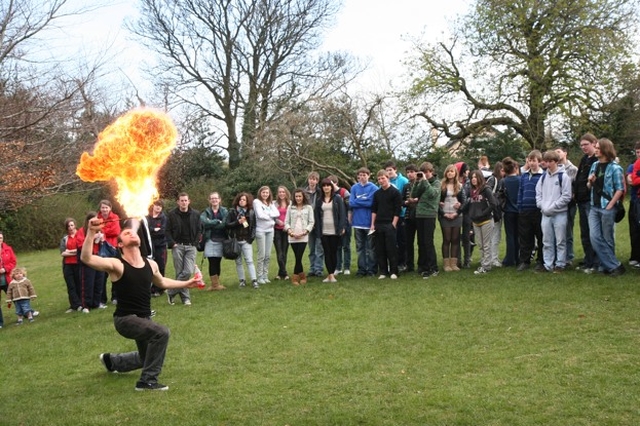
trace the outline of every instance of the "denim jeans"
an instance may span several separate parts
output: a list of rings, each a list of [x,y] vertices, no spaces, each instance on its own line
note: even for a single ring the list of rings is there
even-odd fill
[[[240,248],[240,255],[235,260],[237,274],[240,281],[245,281],[245,275],[244,268],[242,263],[243,258],[247,266],[249,272],[249,276],[252,281],[257,279],[256,271],[253,260],[253,246],[245,241],[238,241]]]
[[[168,328],[154,322],[148,318],[141,318],[134,315],[130,315],[122,317],[114,317],[114,325],[119,334],[126,338],[135,340],[138,350],[133,352],[124,353],[110,354],[113,369],[119,372],[126,372],[142,368],[140,381],[147,383],[157,383],[157,378],[161,372],[164,361],[170,333]]]
[[[578,203],[579,221],[581,236],[581,241],[584,253],[584,258],[583,262],[585,268],[591,268],[598,267],[600,262],[597,255],[594,250],[591,242],[590,233],[589,218],[591,207],[590,202],[582,202]]]
[[[310,274],[315,275],[321,276],[323,272],[324,266],[324,254],[321,242],[321,238],[316,236],[315,231],[312,231],[309,235],[308,243],[309,249],[309,260],[310,266],[309,270]]]
[[[621,265],[615,254],[615,221],[616,209],[615,207],[610,210],[598,207],[592,205],[589,214],[589,223],[591,243],[595,252],[598,253],[598,257],[600,261],[600,269],[604,271],[611,271]]]
[[[358,267],[357,274],[362,276],[373,275],[377,272],[377,266],[376,259],[371,236],[368,235],[370,229],[353,228],[356,245],[356,250],[358,258],[357,261]]]
[[[337,265],[336,269],[341,271],[344,270],[350,270],[351,264],[351,237],[352,231],[351,226],[346,226],[345,233],[341,236],[337,254]]]
[[[562,268],[566,267],[567,257],[566,232],[568,219],[566,211],[549,216],[542,215],[541,223],[543,238],[543,255],[544,265],[547,270],[552,271],[554,267]]]
[[[273,243],[274,233],[272,229],[271,231],[256,233],[255,239],[257,247],[257,252],[256,271],[258,280],[264,280],[268,279],[270,258],[270,255]]]
[[[197,251],[195,246],[191,245],[176,244],[172,249],[173,261],[176,276],[176,280],[185,281],[189,279],[193,274],[195,270],[195,266]],[[188,288],[183,288],[181,289],[171,289],[167,290],[167,294],[171,297],[173,297],[177,294],[179,294],[183,303],[188,300],[190,300],[190,293]]]
[[[505,231],[506,254],[502,262],[504,266],[515,266],[519,265],[519,254],[520,250],[519,246],[518,225],[518,213],[514,212],[505,212],[503,215],[503,219]]]

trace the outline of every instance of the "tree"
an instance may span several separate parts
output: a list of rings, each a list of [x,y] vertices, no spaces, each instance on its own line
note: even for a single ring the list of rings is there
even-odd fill
[[[129,25],[130,30],[142,40],[143,44],[158,55],[158,63],[149,70],[161,86],[167,88],[176,101],[197,108],[204,116],[218,123],[224,130],[230,169],[237,168],[245,150],[253,150],[256,140],[256,136],[267,123],[282,114],[282,107],[299,96],[318,96],[332,90],[331,82],[334,77],[345,75],[346,59],[341,55],[313,55],[321,41],[320,32],[337,11],[337,4],[330,0],[141,0],[141,19]]]
[[[634,72],[630,62],[633,33],[636,27],[638,0],[476,0],[473,11],[462,18],[451,41],[417,46],[419,56],[411,63],[414,80],[408,94],[418,117],[423,117],[432,126],[451,139],[461,141],[470,136],[500,128],[510,128],[523,137],[532,148],[542,148],[552,120],[558,118],[563,122],[587,111],[595,111],[619,97],[621,86],[618,79],[622,72]]]
[[[50,58],[30,54],[30,50],[40,50],[47,31],[56,27],[59,20],[70,15],[82,13],[90,9],[67,9],[66,0],[0,0],[0,155],[3,160],[3,168],[0,177],[0,212],[14,210],[44,195],[57,191],[78,180],[74,177],[75,161],[84,147],[82,143],[83,123],[87,124],[91,83],[95,79],[99,64],[87,67],[84,71],[70,70],[61,63],[64,59],[60,57],[50,63]]]

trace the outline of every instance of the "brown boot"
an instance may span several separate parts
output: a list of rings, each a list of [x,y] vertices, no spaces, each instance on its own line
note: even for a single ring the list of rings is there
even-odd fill
[[[297,286],[301,285],[300,284],[300,276],[297,274],[293,274],[291,278],[291,281],[292,285]]]
[[[443,260],[443,264],[444,264],[443,268],[445,272],[450,272],[452,271],[451,264],[451,258],[444,258]]]
[[[460,271],[460,267],[459,269],[457,265],[458,259],[459,258],[450,258],[450,261],[449,265],[451,269],[451,271]]]
[[[211,286],[206,290],[211,291],[215,291],[224,290],[227,288],[226,287],[220,284],[218,275],[214,275],[210,277],[211,281]]]
[[[299,274],[299,277],[300,281],[299,281],[301,285],[305,285],[307,282],[307,278],[305,273],[303,272]]]

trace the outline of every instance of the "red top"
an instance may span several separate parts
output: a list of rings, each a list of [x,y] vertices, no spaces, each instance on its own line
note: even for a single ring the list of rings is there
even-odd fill
[[[120,222],[119,216],[112,212],[111,211],[106,219],[103,218],[101,214],[98,214],[98,217],[106,221],[103,226],[102,231],[104,235],[104,239],[113,246],[117,248],[117,238],[121,231]]]
[[[84,228],[79,228],[81,229],[78,229],[75,237],[77,246],[79,251],[81,251],[86,237],[85,236],[85,232]],[[99,245],[94,242],[93,247],[92,254],[96,254],[97,255],[99,251]]]
[[[75,236],[68,235],[66,239],[66,250],[77,250],[78,255],[74,256],[66,256],[63,258],[64,264],[78,264],[78,256],[82,246],[78,242],[78,232],[77,230]]]
[[[10,246],[3,242],[0,249],[0,268],[5,268],[5,275],[7,286],[11,281],[11,274],[12,270],[16,267],[17,261],[15,254],[13,250]]]

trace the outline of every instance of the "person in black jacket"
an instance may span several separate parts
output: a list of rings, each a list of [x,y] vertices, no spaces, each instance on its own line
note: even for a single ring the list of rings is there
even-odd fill
[[[235,237],[240,247],[240,255],[235,260],[239,282],[239,286],[242,288],[246,286],[245,272],[242,263],[243,258],[244,258],[254,290],[259,288],[255,266],[253,260],[253,251],[252,242],[254,241],[256,233],[256,222],[255,213],[253,209],[253,198],[250,193],[242,192],[236,196],[228,213],[226,226],[229,231],[229,235]]]
[[[194,274],[197,251],[196,247],[198,242],[200,230],[200,212],[190,207],[190,200],[188,194],[183,192],[178,195],[178,206],[168,213],[168,223],[166,235],[168,247],[172,250],[173,263],[176,275],[176,280],[184,281]],[[174,298],[176,294],[179,294],[184,305],[191,306],[190,293],[188,288],[167,291],[168,301],[170,305],[174,305]]]
[[[484,274],[491,270],[491,242],[494,224],[493,213],[496,203],[494,196],[490,188],[485,185],[485,180],[480,170],[476,170],[471,173],[470,182],[470,197],[467,206],[467,213],[473,224],[474,232],[476,239],[476,243],[479,247],[481,252],[481,266],[473,273],[478,274]]]
[[[316,237],[321,240],[324,256],[325,263],[328,273],[327,277],[322,281],[332,283],[337,282],[335,275],[337,264],[338,249],[341,236],[344,235],[347,224],[347,217],[345,204],[341,196],[335,192],[335,188],[333,182],[328,178],[324,178],[321,183],[321,195],[317,197],[314,212],[315,225],[314,230]]]
[[[377,174],[377,179],[380,187],[374,194],[372,209],[372,216],[371,231],[375,231],[375,248],[380,274],[379,279],[385,279],[388,275],[392,279],[396,279],[399,273],[396,238],[398,234],[396,230],[402,207],[402,196],[399,190],[392,186],[385,170],[380,170]]]

